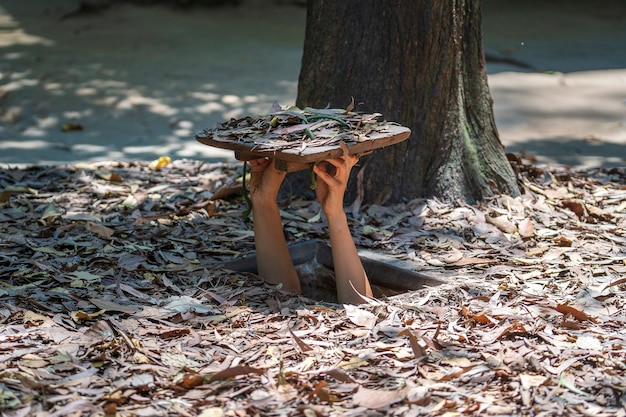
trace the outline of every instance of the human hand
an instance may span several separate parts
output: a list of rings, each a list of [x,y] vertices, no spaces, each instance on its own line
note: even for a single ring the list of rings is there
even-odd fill
[[[301,290],[298,274],[291,259],[281,222],[280,211],[276,199],[282,182],[287,173],[276,169],[272,159],[261,158],[249,161],[251,166],[250,193],[252,205],[255,246],[257,254],[256,258],[258,274],[268,282],[272,284],[281,284],[285,290],[300,294]]]
[[[352,167],[358,162],[358,156],[354,155],[347,155],[347,151],[342,157],[326,160],[319,163],[314,166],[314,172],[317,176],[316,195],[327,217],[334,214],[343,213],[343,199]]]
[[[251,166],[250,191],[251,201],[264,202],[275,202],[282,182],[286,175],[286,172],[280,171],[275,168],[272,159],[261,158],[248,161]]]

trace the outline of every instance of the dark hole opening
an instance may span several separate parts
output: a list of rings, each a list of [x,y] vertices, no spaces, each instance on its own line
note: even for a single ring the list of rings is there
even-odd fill
[[[289,245],[290,254],[300,278],[302,295],[311,299],[337,303],[336,289],[331,248],[324,242],[315,240]],[[378,254],[360,252],[360,257],[364,268],[369,278],[375,298],[388,297],[411,291],[443,284],[443,280],[418,272],[414,271],[402,266],[402,261],[395,260]],[[257,273],[256,256],[252,254],[243,258],[224,263],[223,267],[232,271]]]

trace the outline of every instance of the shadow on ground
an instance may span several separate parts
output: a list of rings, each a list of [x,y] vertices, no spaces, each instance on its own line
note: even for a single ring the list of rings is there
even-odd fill
[[[626,2],[619,0],[602,0],[595,2],[580,0],[535,0],[512,2],[505,2],[498,0],[485,0],[483,4],[483,30],[485,50],[493,59],[489,64],[490,74],[506,71],[530,72],[541,71],[575,72],[626,68],[626,55],[623,47],[626,43]]]
[[[253,8],[198,8],[188,12],[162,7],[119,6],[100,14],[61,19],[76,3],[70,0],[55,0],[35,5],[17,1],[3,1],[0,41],[0,70],[2,74],[0,89],[0,112],[3,126],[0,130],[0,163],[54,163],[80,160],[127,159],[146,160],[163,153],[175,157],[224,157],[218,152],[205,153],[205,146],[195,144],[193,133],[233,117],[267,112],[274,101],[283,101],[295,95],[305,17],[301,9],[287,6],[268,10]]]
[[[151,160],[163,154],[176,158],[191,158],[213,161],[233,158],[231,152],[200,145],[192,138],[195,133],[232,117],[266,113],[275,100],[286,106],[295,102],[305,25],[305,8],[271,1],[244,1],[242,7],[196,8],[187,11],[163,7],[141,7],[122,4],[100,13],[63,19],[78,3],[74,0],[48,0],[44,2],[4,1],[0,7],[0,164],[51,164],[113,160]],[[536,1],[512,4],[486,0],[483,20],[485,49],[494,60],[488,63],[496,120],[507,151],[525,150],[533,154],[545,153],[547,163],[582,165],[623,163],[623,146],[626,142],[626,77],[617,72],[608,79],[603,72],[590,75],[591,83],[569,85],[569,78],[533,73],[515,62],[535,68],[566,72],[619,68],[626,68],[623,46],[626,42],[626,3],[620,0],[605,0],[600,3],[552,1]],[[587,138],[600,139],[588,147],[579,147]],[[592,152],[592,160],[576,152]]]
[[[579,167],[584,165],[593,166],[602,166],[607,168],[620,166],[624,166],[625,162],[624,157],[626,156],[623,144],[609,143],[603,143],[591,138],[587,140],[581,140],[576,138],[558,137],[552,138],[534,139],[531,146],[521,143],[516,143],[507,147],[505,151],[517,154],[533,162],[550,165],[557,161],[562,165],[572,167]]]

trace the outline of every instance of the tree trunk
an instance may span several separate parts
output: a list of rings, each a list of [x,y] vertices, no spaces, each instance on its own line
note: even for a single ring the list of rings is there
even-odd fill
[[[419,197],[435,197],[444,200],[473,202],[498,193],[519,194],[514,172],[507,160],[496,129],[488,86],[482,45],[480,0],[414,1],[380,0],[357,1],[309,0],[303,58],[299,81],[297,103],[298,107],[345,107],[354,96],[358,111],[382,113],[387,120],[398,122],[412,129],[412,136],[404,142],[389,147],[361,160],[366,202],[397,201]],[[350,196],[354,197],[355,185],[351,183]]]

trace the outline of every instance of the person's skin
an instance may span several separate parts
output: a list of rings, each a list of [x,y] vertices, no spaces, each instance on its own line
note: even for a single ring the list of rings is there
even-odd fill
[[[321,162],[314,167],[314,171],[317,176],[316,195],[327,218],[334,265],[338,299],[340,303],[358,304],[363,301],[359,294],[371,297],[372,293],[368,278],[364,270],[349,229],[346,215],[343,209],[343,199],[351,169],[358,160],[358,156],[345,156]],[[252,204],[258,273],[261,277],[274,284],[282,283],[284,289],[300,294],[299,279],[287,248],[276,198],[281,184],[286,174],[275,169],[273,160],[257,159],[250,161],[251,167],[250,193]]]
[[[253,222],[258,274],[267,281],[273,284],[282,284],[282,288],[297,294],[301,293],[299,277],[291,260],[283,231],[280,213],[276,200],[279,189],[286,173],[276,170],[272,160],[261,159],[249,160],[251,166],[250,195],[252,203]]]

